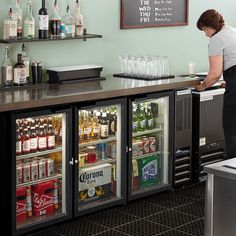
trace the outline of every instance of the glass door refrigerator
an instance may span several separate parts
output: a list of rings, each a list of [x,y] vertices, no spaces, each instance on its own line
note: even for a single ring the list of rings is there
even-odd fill
[[[54,110],[49,109],[27,112],[13,113],[12,118],[13,133],[11,137],[15,137],[14,141],[12,169],[15,170],[13,179],[12,190],[15,194],[13,203],[13,235],[21,234],[59,222],[71,218],[72,186],[72,169],[70,165],[71,159],[71,149],[70,144],[72,113],[70,108]]]
[[[173,92],[163,92],[163,93],[144,95],[143,97],[133,98],[129,100],[129,122],[129,162],[128,166],[129,172],[128,200],[132,200],[159,192],[171,188],[171,172],[172,142],[173,112],[174,105],[173,100]]]
[[[112,206],[125,203],[126,199],[126,139],[126,119],[125,115],[126,107],[126,99],[113,99],[115,100],[104,101],[100,101],[77,107],[75,111],[75,122],[76,126],[75,139],[75,154],[76,158],[75,163],[75,215],[82,215]]]

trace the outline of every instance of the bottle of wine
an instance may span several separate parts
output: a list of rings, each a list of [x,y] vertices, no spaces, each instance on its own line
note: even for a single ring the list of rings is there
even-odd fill
[[[52,15],[50,17],[49,24],[50,34],[52,38],[56,38],[60,37],[61,18],[58,12],[58,5],[57,0],[54,1],[54,6]]]
[[[80,12],[80,1],[78,0],[76,0],[75,15],[75,35],[78,36],[82,35],[83,33],[83,17]]]
[[[17,62],[14,66],[14,85],[23,85],[27,84],[26,73],[26,67],[25,65],[22,61],[22,54],[18,54],[17,57]]]
[[[13,82],[13,66],[10,60],[9,55],[9,48],[7,47],[5,47],[5,56],[3,62],[1,66],[2,83],[3,86],[12,86]]]
[[[27,14],[24,20],[23,27],[23,37],[26,38],[34,38],[35,36],[35,20],[32,14],[32,5],[31,0],[28,0],[27,3]]]
[[[42,0],[42,6],[40,10],[39,11],[39,33],[38,37],[41,38],[48,38],[49,25],[49,21],[48,12],[46,8],[45,7],[45,0]]]

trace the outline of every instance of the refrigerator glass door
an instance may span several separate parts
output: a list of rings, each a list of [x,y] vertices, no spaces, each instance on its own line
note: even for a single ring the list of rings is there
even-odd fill
[[[21,118],[16,120],[16,228],[17,230],[62,216],[67,213],[66,198],[66,116],[65,112],[60,114],[39,116]]]
[[[169,184],[169,139],[168,141],[169,133],[169,96],[156,99],[148,99],[140,101],[133,101],[132,106],[132,194],[137,194],[165,185]]]
[[[121,105],[110,105],[106,106],[95,107],[85,110],[79,110],[78,113],[78,135],[79,143],[78,148],[79,152],[78,157],[78,171],[79,169],[78,178],[78,201],[79,211],[81,211],[97,206],[109,203],[121,197]]]

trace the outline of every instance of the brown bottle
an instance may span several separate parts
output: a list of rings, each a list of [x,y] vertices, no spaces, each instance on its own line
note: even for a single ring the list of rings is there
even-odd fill
[[[14,85],[26,85],[27,83],[26,67],[22,60],[22,54],[18,54],[17,57],[17,62],[14,66],[13,68],[14,76]]]

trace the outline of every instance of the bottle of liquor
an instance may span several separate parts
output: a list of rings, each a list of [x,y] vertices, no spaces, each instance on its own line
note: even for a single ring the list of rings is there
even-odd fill
[[[3,62],[1,66],[2,85],[7,86],[12,86],[13,82],[13,66],[10,60],[9,55],[9,48],[7,47],[5,47],[5,56]]]
[[[14,73],[14,85],[23,85],[27,84],[26,73],[26,67],[24,63],[22,61],[22,54],[18,54],[17,57],[17,63],[15,64],[13,69]]]
[[[70,14],[69,5],[67,5],[66,15],[63,18],[63,22],[65,25],[65,33],[66,37],[74,37],[75,35],[75,18]]]
[[[49,21],[49,25],[50,33],[51,37],[55,38],[60,37],[61,18],[58,12],[58,5],[57,0],[55,0],[54,3],[53,13],[52,14]]]
[[[41,38],[48,38],[48,34],[49,22],[48,12],[46,8],[45,7],[45,0],[42,0],[42,6],[40,10],[39,11],[39,33],[38,37]]]
[[[13,16],[13,12],[11,7],[8,14],[8,18],[4,20],[3,33],[3,39],[8,39],[13,40],[17,39],[17,21]]]
[[[29,82],[29,74],[30,68],[29,70],[30,64],[30,60],[28,56],[26,55],[25,46],[26,45],[22,44],[22,53],[21,51],[22,55],[22,62],[25,64],[26,68],[26,74],[27,82]]]
[[[83,35],[83,17],[80,12],[80,1],[78,0],[76,0],[75,15],[75,35],[78,36]]]
[[[31,0],[28,0],[27,3],[27,12],[26,16],[24,20],[23,27],[23,37],[26,38],[34,38],[35,36],[35,20],[32,14],[32,5]]]
[[[22,17],[23,15],[22,10],[20,6],[20,0],[16,0],[16,3],[14,9],[14,17],[16,18],[17,22],[17,37],[18,39],[22,38]]]

